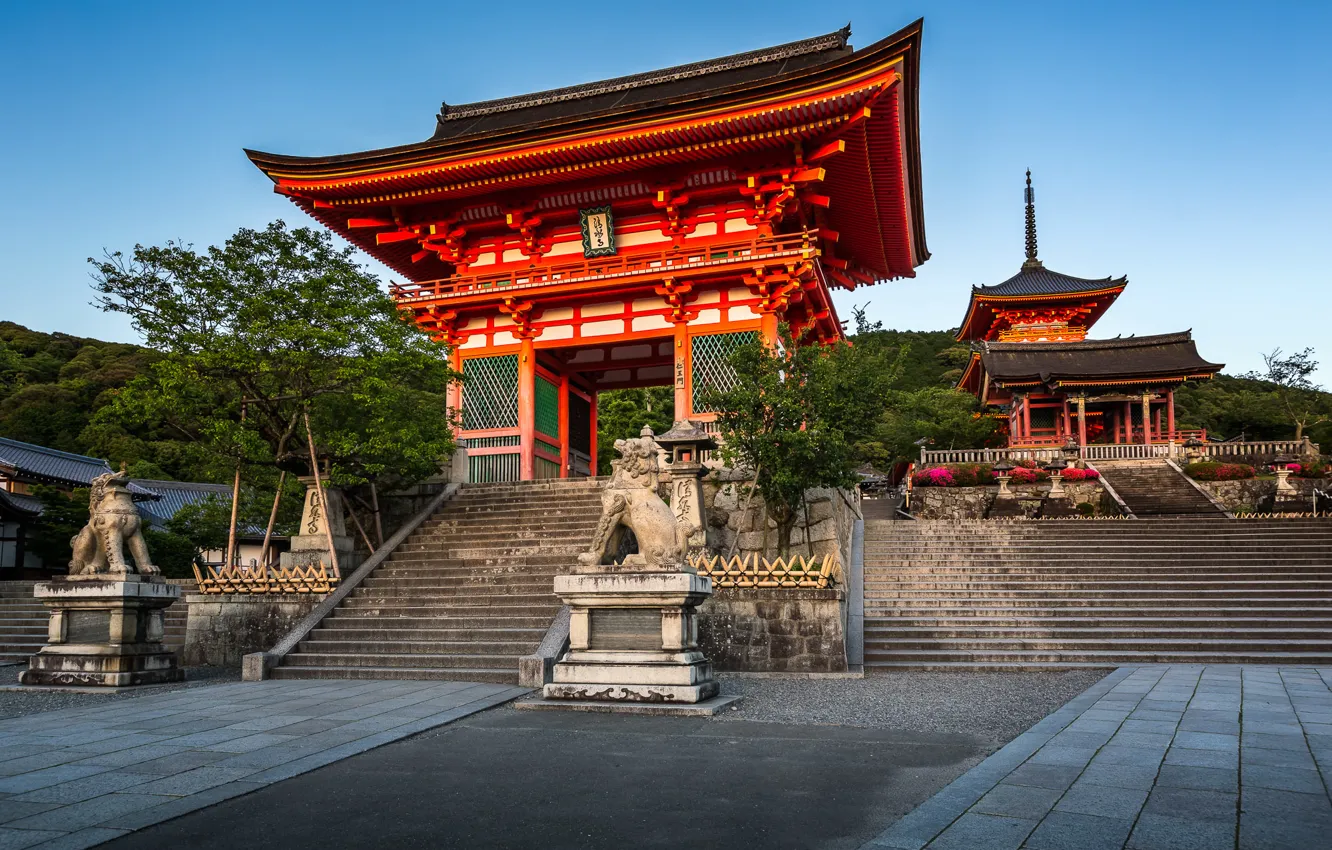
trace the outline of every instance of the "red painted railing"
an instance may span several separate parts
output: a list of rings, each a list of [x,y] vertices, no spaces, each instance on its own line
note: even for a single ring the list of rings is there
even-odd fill
[[[810,257],[814,255],[817,230],[802,233],[767,237],[752,236],[742,240],[720,241],[707,244],[675,246],[652,250],[627,249],[624,253],[608,257],[522,267],[498,268],[492,271],[462,274],[436,280],[390,285],[390,293],[399,300],[432,299],[498,290],[508,291],[605,278],[641,275],[659,275],[778,257]]]

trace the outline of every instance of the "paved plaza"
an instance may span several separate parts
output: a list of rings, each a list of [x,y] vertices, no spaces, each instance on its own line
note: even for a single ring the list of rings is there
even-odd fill
[[[107,699],[87,707],[47,712],[0,721],[0,850],[35,846],[63,850],[91,846],[321,767],[507,701],[527,691],[517,687],[459,682],[271,681],[208,686],[147,695],[131,700]]]
[[[866,850],[1179,850],[1315,850],[1332,847],[1332,803],[1329,799],[1332,753],[1332,668],[1224,666],[1156,666],[1120,669],[1004,747],[866,845]]]

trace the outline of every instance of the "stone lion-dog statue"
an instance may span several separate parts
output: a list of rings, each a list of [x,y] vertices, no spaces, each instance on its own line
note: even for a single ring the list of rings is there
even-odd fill
[[[625,556],[623,566],[627,568],[642,567],[661,569],[684,570],[688,530],[681,527],[671,509],[658,494],[660,448],[652,438],[650,430],[643,437],[617,440],[613,445],[621,457],[612,461],[613,477],[602,495],[602,512],[589,550],[579,555],[580,565],[591,566],[603,564],[609,552],[612,556],[620,549],[625,529],[632,531],[639,552]]]
[[[90,498],[90,520],[71,540],[73,554],[68,573],[70,577],[92,577],[105,574],[129,574],[137,571],[125,560],[123,549],[127,545],[139,574],[160,575],[160,570],[152,564],[147,546],[141,531],[142,522],[128,488],[129,480],[124,473],[106,473],[92,480]]]

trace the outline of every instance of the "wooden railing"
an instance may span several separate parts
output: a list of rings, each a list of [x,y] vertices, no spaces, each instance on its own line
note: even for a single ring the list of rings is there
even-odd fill
[[[951,463],[996,463],[1001,460],[1033,460],[1044,462],[1065,457],[1062,446],[1015,446],[1006,448],[921,450],[921,466]],[[1135,443],[1109,444],[1092,444],[1080,447],[1078,456],[1086,460],[1186,459],[1190,452],[1181,441],[1149,444]],[[1306,439],[1299,441],[1256,441],[1207,443],[1196,449],[1205,458],[1277,455],[1303,456],[1318,455],[1320,448]]]
[[[826,588],[838,585],[841,575],[838,555],[833,554],[809,557],[793,556],[768,560],[752,554],[744,556],[698,556],[690,559],[690,564],[701,575],[711,577],[714,587],[807,588]]]
[[[817,229],[800,233],[767,237],[752,236],[745,239],[698,245],[671,246],[657,250],[628,250],[611,257],[579,260],[464,274],[436,280],[390,285],[390,292],[397,300],[408,302],[419,299],[434,299],[495,290],[508,291],[606,278],[643,275],[657,276],[667,272],[676,273],[693,269],[783,257],[813,257],[816,250]]]
[[[202,572],[196,563],[194,569],[199,592],[205,594],[264,594],[273,593],[324,594],[331,592],[340,582],[340,574],[336,567],[327,567],[322,562],[308,567],[295,566],[289,567],[274,566],[262,567],[222,566],[207,566]]]

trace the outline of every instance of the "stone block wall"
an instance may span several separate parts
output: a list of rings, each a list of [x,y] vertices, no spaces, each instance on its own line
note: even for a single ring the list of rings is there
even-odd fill
[[[1200,481],[1196,482],[1218,499],[1230,512],[1271,512],[1275,496],[1276,481],[1273,477],[1223,481]],[[1289,482],[1303,501],[1310,502],[1314,488],[1327,490],[1330,483],[1326,480],[1306,479],[1290,477]]]
[[[971,487],[917,487],[912,492],[911,513],[919,519],[946,520],[983,519],[997,495],[1000,488],[996,485]],[[1071,505],[1088,502],[1096,508],[1096,515],[1112,515],[1116,512],[1109,504],[1104,488],[1096,481],[1065,482],[1064,487]],[[1050,486],[1047,482],[1023,485],[1010,485],[1010,491],[1014,493],[1024,514],[1029,517],[1035,517]]]
[[[268,650],[296,626],[325,597],[311,594],[191,594],[184,599],[188,607],[186,639],[180,657],[182,666],[205,666],[240,667],[244,655]]]
[[[719,671],[742,672],[800,672],[839,673],[847,671],[845,636],[845,593],[839,588],[719,588],[699,609],[699,639],[701,649]]]
[[[735,470],[721,469],[710,473],[703,481],[703,496],[708,518],[707,541],[709,552],[728,555],[734,547],[738,556],[754,555],[771,559],[779,554],[777,524],[769,515],[761,495],[755,492],[750,497],[751,480],[746,474]],[[817,487],[806,492],[806,510],[801,511],[791,535],[792,554],[799,556],[837,554],[844,569],[849,564],[852,532],[860,513],[859,495],[854,491]]]

